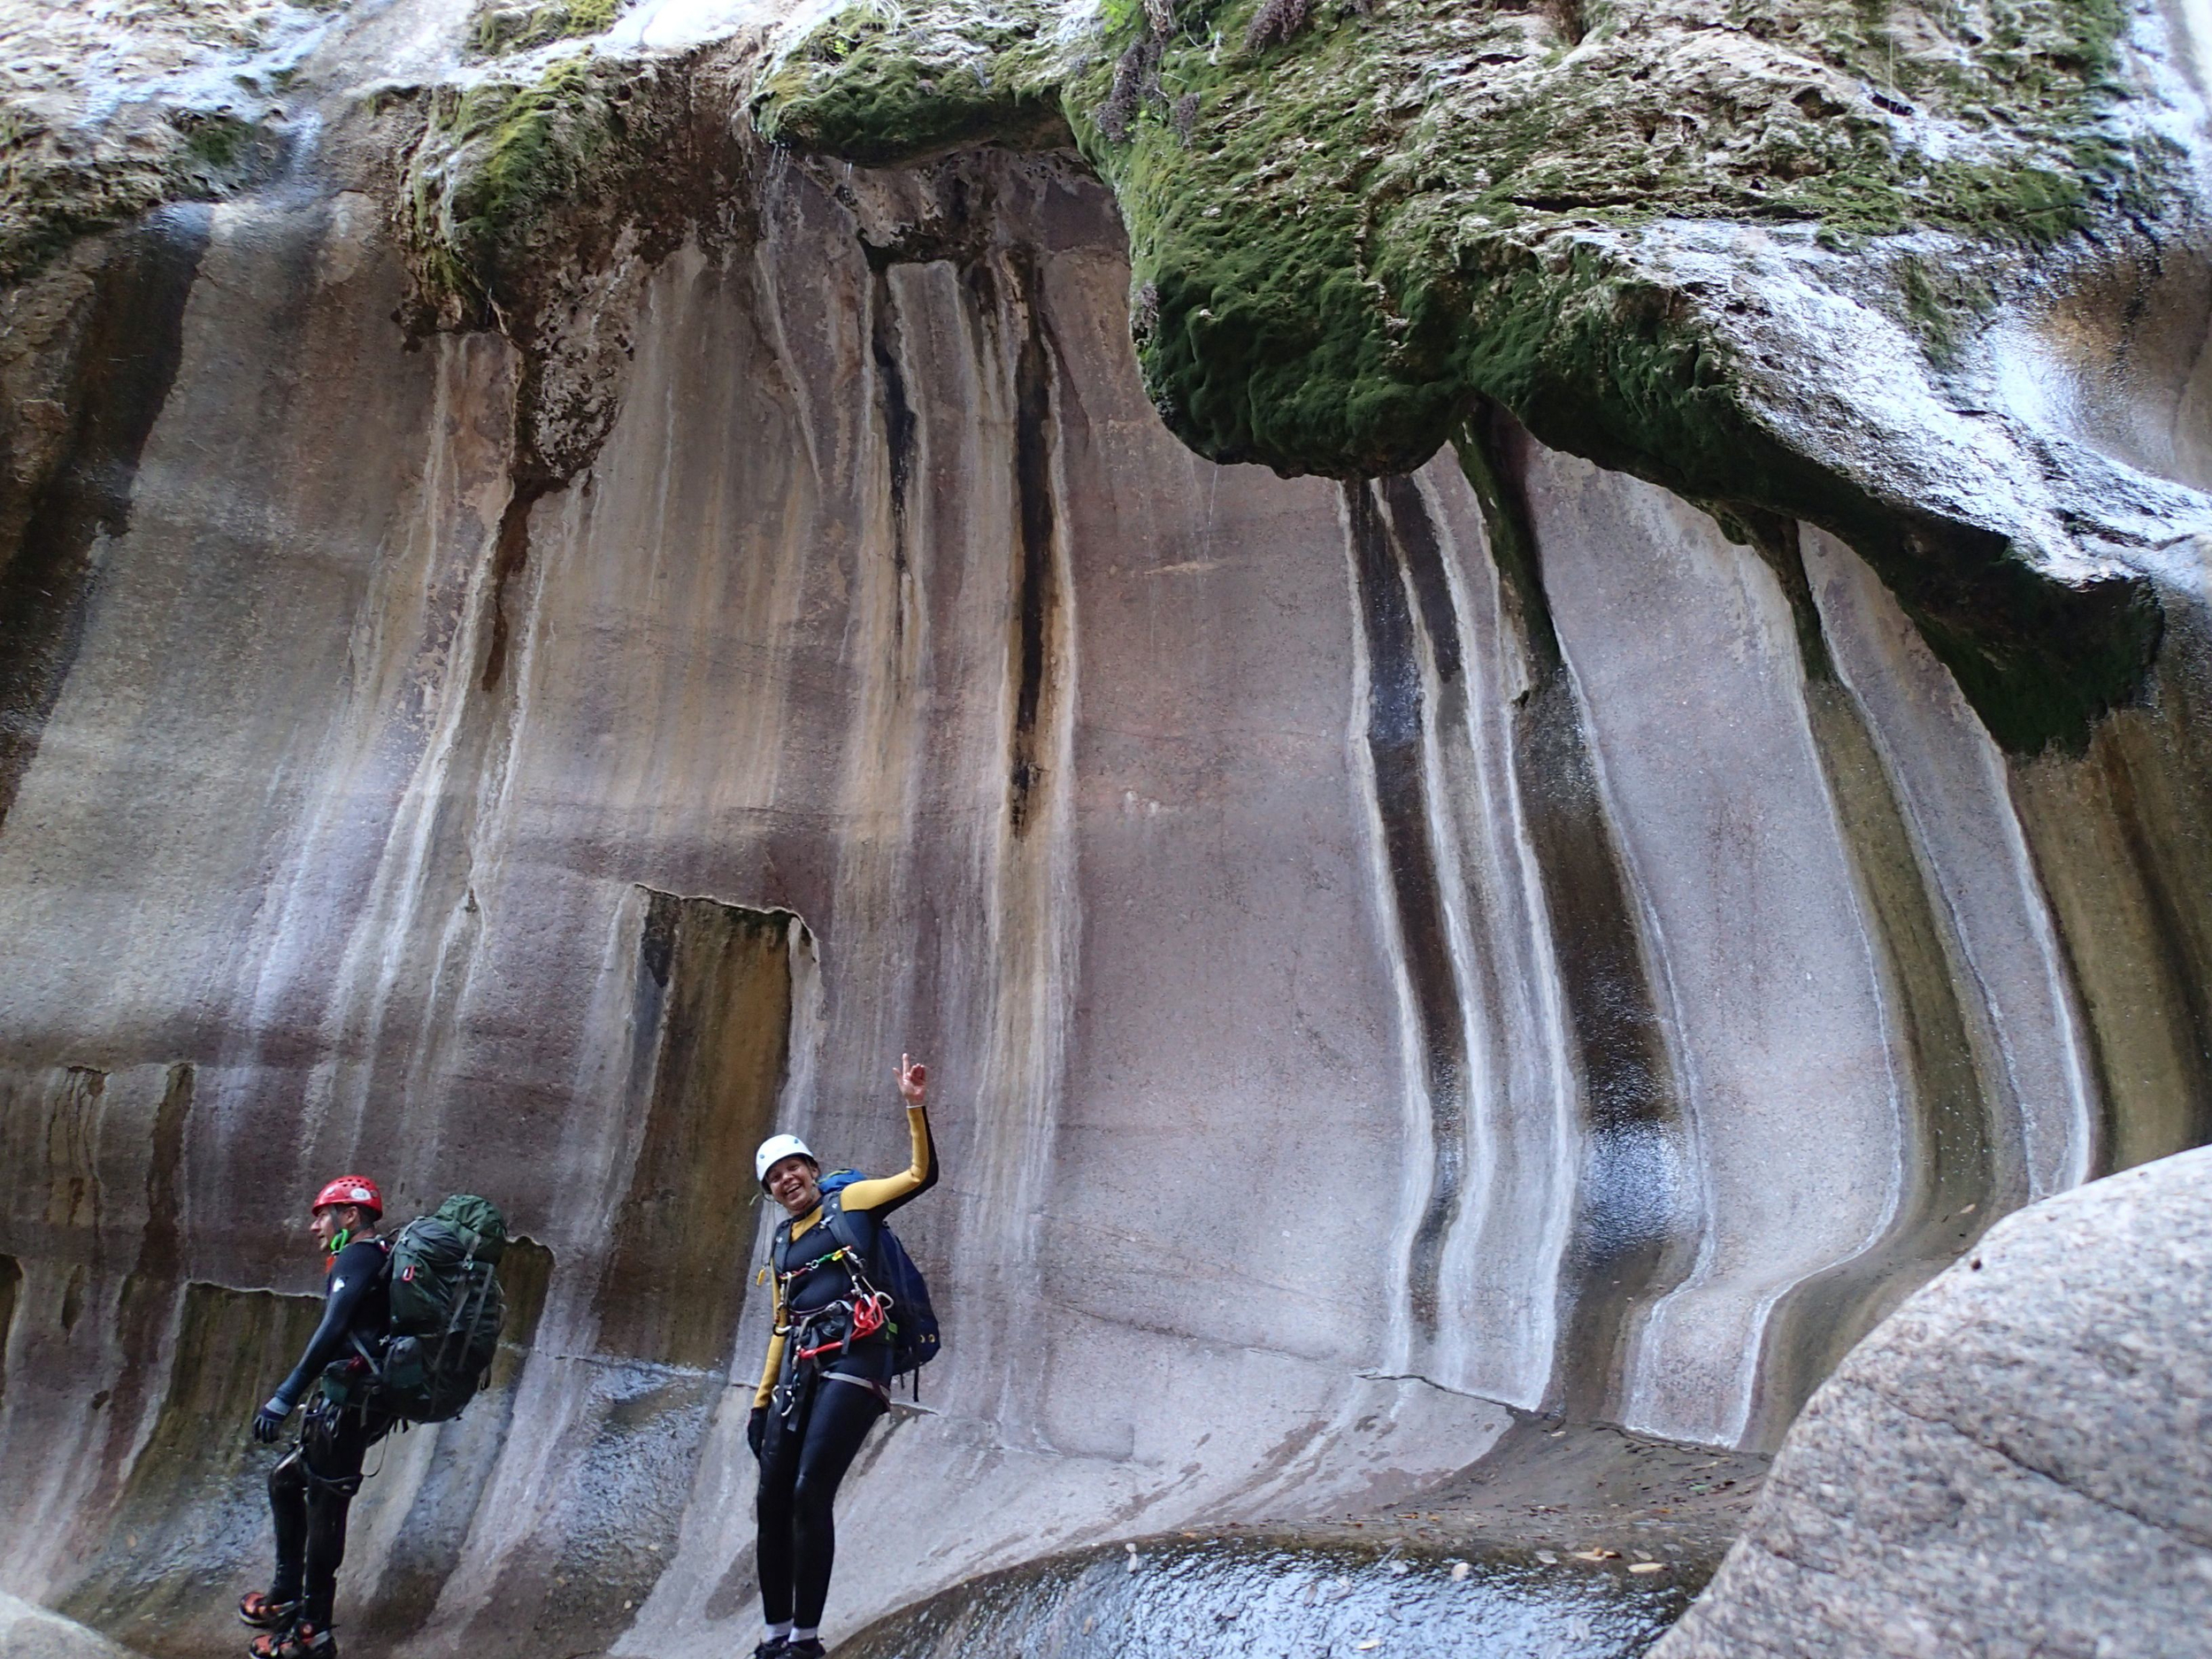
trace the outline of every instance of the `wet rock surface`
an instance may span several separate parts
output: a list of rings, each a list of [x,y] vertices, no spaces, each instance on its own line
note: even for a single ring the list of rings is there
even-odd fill
[[[928,1056],[946,1183],[900,1221],[947,1314],[947,1356],[866,1448],[845,1490],[833,1635],[979,1578],[1164,1537],[1264,1597],[1333,1550],[1436,1595],[1492,1591],[1540,1621],[1554,1565],[1640,1643],[1720,1545],[1772,1445],[1850,1344],[2018,1205],[2212,1135],[2212,671],[2194,510],[2212,462],[2197,380],[2212,290],[2185,236],[2024,253],[1939,352],[1813,228],[1540,213],[1581,326],[1634,342],[1745,301],[1814,307],[1767,371],[1812,452],[1870,485],[1873,517],[1795,511],[1733,441],[1688,444],[1709,489],[1502,396],[1462,406],[1417,469],[1293,478],[1200,458],[1164,422],[1143,215],[1033,107],[958,107],[1033,151],[963,148],[877,169],[772,145],[753,124],[780,7],[696,0],[524,7],[403,0],[321,12],[282,81],[286,167],[63,246],[0,306],[0,1583],[165,1655],[230,1651],[230,1601],[267,1569],[248,1417],[312,1310],[296,1202],[336,1168],[373,1170],[403,1217],[461,1187],[492,1193],[530,1242],[502,1267],[517,1318],[489,1393],[458,1422],[394,1441],[358,1502],[341,1602],[350,1634],[419,1658],[726,1655],[754,1640],[746,1395],[765,1339],[743,1148],[772,1119],[863,1168],[902,1155],[887,1067],[902,1048]],[[1378,74],[1420,57],[1420,29],[1570,32],[1590,20],[1389,4],[1292,19],[1253,46],[1292,78],[1402,22]],[[2036,532],[1974,569],[2059,607],[1989,613],[1971,582],[1932,608],[1899,556],[1963,491]],[[2151,592],[2158,624],[2109,715],[2073,601]],[[2127,12],[2130,121],[2193,105],[2162,22]],[[1593,28],[1591,51],[1463,65],[1455,98],[1624,61]],[[1208,140],[1153,96],[1133,71],[1131,142],[1175,178]],[[1576,289],[1592,240],[1667,254],[1668,284]],[[1990,650],[2028,683],[2056,662],[2068,708],[2011,710],[1968,670]],[[1809,338],[1857,392],[1905,388],[1880,422],[1801,367]],[[1289,183],[1334,179],[1319,128],[1282,146]],[[1757,35],[1747,19],[1669,38],[1694,57]]]
[[[2004,312],[2069,311],[2117,242],[2177,269],[2202,261],[2180,158],[2200,142],[2194,47],[2154,8],[2000,4],[1981,14],[1667,0],[1482,12],[1418,0],[1081,7],[941,0],[887,15],[864,5],[801,12],[780,35],[754,98],[757,119],[780,142],[866,163],[916,161],[953,142],[1065,143],[1035,113],[1056,106],[1072,142],[1116,194],[1132,238],[1133,329],[1148,390],[1177,434],[1209,457],[1343,476],[1409,470],[1461,434],[1471,402],[1494,399],[1543,441],[1707,501],[1784,514],[1844,536],[1876,565],[2007,748],[2078,747],[2095,716],[2131,695],[2155,649],[2156,611],[2146,582],[2174,527],[2212,523],[2200,495],[2100,453],[2052,403],[2008,374],[1983,334]]]
[[[1346,1541],[1376,1531],[1429,1548],[1547,1548],[1565,1558],[1588,1559],[1590,1551],[1622,1564],[1655,1561],[1664,1563],[1671,1580],[1702,1584],[1738,1532],[1766,1477],[1770,1460],[1763,1455],[1654,1440],[1606,1425],[1524,1416],[1479,1461],[1463,1472],[1381,1512],[1305,1530]]]
[[[130,1650],[86,1627],[5,1592],[0,1592],[0,1651],[13,1659],[128,1659]]]
[[[1021,1655],[1066,1655],[1077,1659],[1185,1655],[1198,1650],[1252,1659],[1287,1659],[1311,1653],[1433,1654],[1463,1659],[1622,1659],[1642,1652],[1678,1615],[1694,1585],[1628,1575],[1598,1563],[1540,1561],[1531,1552],[1453,1555],[1422,1547],[1318,1543],[1308,1536],[1254,1534],[1209,1539],[1189,1534],[1087,1551],[973,1581],[872,1624],[838,1647],[844,1659],[950,1659],[980,1651]]]
[[[271,0],[188,0],[172,5],[22,4],[0,5],[0,133],[6,145],[6,190],[0,197],[0,280],[19,281],[86,233],[122,223],[166,202],[219,199],[272,176],[298,136],[288,117],[284,89],[344,6]]]
[[[2212,1604],[2212,1368],[2202,1337],[2212,1305],[2212,1151],[2169,1158],[2044,1202],[2008,1218],[1857,1348],[1816,1395],[1782,1448],[1762,1500],[1707,1594],[1657,1650],[1663,1659],[1736,1659],[1760,1655],[2181,1655],[2200,1650]]]

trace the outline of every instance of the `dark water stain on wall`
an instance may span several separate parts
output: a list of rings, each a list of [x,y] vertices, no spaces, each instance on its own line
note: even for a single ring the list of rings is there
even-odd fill
[[[1455,454],[1478,500],[1491,558],[1501,580],[1501,598],[1508,625],[1520,642],[1534,676],[1540,681],[1564,668],[1563,655],[1542,581],[1533,524],[1524,479],[1531,439],[1502,407],[1486,403],[1471,413],[1454,437]]]
[[[1422,656],[1401,557],[1369,485],[1343,486],[1356,603],[1369,663],[1365,740],[1372,772],[1384,861],[1421,1052],[1422,1082],[1427,1102],[1433,1167],[1429,1190],[1415,1229],[1409,1267],[1410,1305],[1417,1330],[1432,1338],[1439,1326],[1441,1246],[1460,1206],[1465,1176],[1468,1058],[1458,979],[1453,964],[1429,808],[1426,777],[1427,738]]]
[[[909,499],[918,440],[918,419],[908,396],[896,310],[888,277],[888,264],[872,257],[869,312],[871,359],[874,367],[887,457],[893,536],[893,556],[895,572],[902,578],[908,570]],[[898,626],[902,635],[904,618],[902,603]]]
[[[1053,360],[1042,321],[1039,279],[1031,250],[1017,249],[1010,257],[1024,328],[1016,368],[1016,477],[1018,539],[1013,649],[1016,695],[1009,782],[1009,809],[1011,829],[1018,837],[1026,833],[1033,791],[1041,779],[1039,728],[1048,687],[1050,658],[1058,643],[1055,622],[1059,610],[1055,547],[1056,512],[1052,480]]]
[[[20,1264],[13,1256],[0,1255],[0,1400],[4,1400],[8,1370],[8,1355],[23,1275]]]
[[[189,1064],[174,1064],[168,1068],[162,1098],[157,1111],[145,1187],[147,1219],[133,1274],[148,1279],[173,1282],[181,1277],[182,1247],[179,1178],[183,1156],[186,1132],[196,1093],[196,1070]]]
[[[2026,1197],[2025,1164],[2016,1131],[2002,1123],[1980,1070],[1959,992],[1972,972],[1941,901],[1930,889],[1926,864],[1863,710],[1835,675],[1805,578],[1794,525],[1778,521],[1752,526],[1755,544],[1778,574],[1797,620],[1809,718],[1861,902],[1872,929],[1875,962],[1892,1027],[1893,1062],[1902,1095],[1903,1187],[1889,1225],[1870,1246],[1793,1287],[1774,1308],[1763,1340],[1759,1404],[1745,1437],[1747,1446],[1771,1448],[1843,1354],[1905,1297],[1956,1257],[1987,1225]]]
[[[35,1216],[21,1209],[12,1217],[12,1234],[25,1254],[96,1266],[104,1243],[100,1225],[104,1197],[100,1180],[100,1131],[108,1074],[87,1066],[73,1065],[38,1074],[31,1090],[5,1092],[7,1117],[38,1134],[38,1143],[24,1162],[44,1174],[42,1194],[35,1177],[18,1190],[43,1198],[42,1210]],[[73,1323],[73,1315],[65,1314],[65,1323]]]
[[[2071,979],[2078,988],[2102,1106],[2092,1175],[2112,1173],[2205,1141],[2212,1071],[2183,915],[2139,810],[2136,778],[2111,727],[2134,716],[2124,710],[2094,737],[2088,757],[2079,762],[2042,757],[2016,774],[2015,791],[2043,888],[2050,896]],[[2201,887],[2188,902],[2201,903]]]
[[[2013,794],[2086,1018],[2105,1110],[2092,1173],[2108,1173],[2212,1141],[2212,609],[2193,596],[2169,593],[2163,650],[2145,706],[2116,711],[2099,726],[2081,758],[2049,754],[2014,764]]]
[[[746,1270],[755,1226],[751,1206],[731,1197],[730,1171],[750,1172],[753,1149],[768,1134],[786,1064],[792,1002],[789,951],[799,920],[793,915],[650,891],[647,899],[634,999],[634,1063],[625,1113],[639,1128],[639,1150],[597,1296],[602,1353],[703,1371],[726,1367],[750,1276]]]
[[[913,488],[926,431],[910,386],[904,332],[890,274],[895,268],[943,263],[956,266],[971,305],[995,315],[1000,287],[987,261],[996,216],[996,192],[987,180],[970,177],[971,157],[954,157],[926,173],[934,195],[914,221],[895,227],[880,243],[862,232],[857,239],[870,276],[867,307],[868,351],[874,379],[874,404],[884,447],[890,513],[895,590],[894,641],[903,641],[914,596],[911,587]]]
[[[480,685],[487,692],[495,689],[501,681],[510,646],[510,626],[505,598],[510,582],[527,567],[530,548],[529,518],[536,503],[556,488],[551,480],[521,472],[515,480],[497,527],[492,551],[488,640]]]
[[[183,314],[210,230],[208,209],[190,206],[168,209],[118,237],[114,250],[96,273],[90,309],[78,350],[77,394],[62,458],[33,505],[19,547],[0,553],[0,823],[4,821],[77,655],[99,575],[98,542],[127,529],[140,457],[176,374],[181,354]]]
[[[499,1350],[489,1375],[488,1387],[495,1389],[511,1385],[518,1377],[534,1344],[539,1323],[547,1302],[555,1263],[552,1249],[524,1234],[509,1240],[496,1269],[507,1310]]]
[[[1694,1260],[1695,1235],[1688,1184],[1695,1154],[1670,1056],[1636,907],[1593,763],[1580,706],[1556,636],[1543,585],[1540,549],[1523,483],[1529,440],[1501,411],[1473,420],[1457,445],[1462,465],[1481,503],[1487,538],[1533,682],[1516,710],[1514,758],[1528,836],[1536,857],[1562,987],[1585,1133],[1569,1246],[1560,1358],[1554,1387],[1560,1408],[1576,1416],[1597,1416],[1618,1406],[1634,1314],[1680,1283]]]
[[[102,1404],[112,1434],[130,1431],[162,1380],[161,1358],[175,1317],[183,1275],[179,1179],[196,1076],[195,1066],[179,1063],[169,1067],[154,1123],[144,1187],[146,1220],[136,1259],[117,1294],[114,1318],[117,1357],[112,1383]],[[127,1470],[119,1458],[104,1463],[99,1479],[77,1507],[83,1526],[97,1529],[121,1497]],[[84,1536],[81,1547],[89,1553],[100,1541],[96,1534]]]
[[[63,1611],[160,1659],[204,1653],[219,1635],[235,1635],[228,1609],[239,1588],[266,1571],[269,1546],[265,1479],[280,1449],[257,1446],[243,1430],[273,1381],[289,1371],[319,1319],[321,1299],[191,1283],[183,1293],[167,1386],[152,1432],[134,1461],[104,1547],[59,1604]]]
[[[61,1292],[52,1325],[26,1328],[25,1356],[36,1352],[86,1353],[103,1341],[118,1263],[112,1258],[127,1229],[117,1222],[102,1177],[110,1077],[91,1066],[34,1067],[0,1073],[0,1162],[13,1176],[0,1209],[0,1247],[29,1263]]]

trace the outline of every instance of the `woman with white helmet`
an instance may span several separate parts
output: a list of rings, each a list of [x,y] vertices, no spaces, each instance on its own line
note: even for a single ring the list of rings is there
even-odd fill
[[[825,1651],[818,1634],[834,1557],[834,1494],[869,1430],[887,1408],[894,1356],[889,1330],[868,1294],[865,1278],[884,1217],[934,1185],[939,1172],[925,1106],[926,1068],[902,1055],[897,1078],[908,1116],[912,1156],[909,1169],[882,1179],[852,1180],[833,1200],[848,1217],[842,1244],[826,1223],[819,1163],[797,1136],[780,1133],[761,1144],[755,1170],[764,1189],[788,1212],[776,1230],[770,1256],[775,1293],[773,1332],[749,1425],[749,1440],[760,1465],[757,1561],[766,1630],[756,1659],[818,1659]]]

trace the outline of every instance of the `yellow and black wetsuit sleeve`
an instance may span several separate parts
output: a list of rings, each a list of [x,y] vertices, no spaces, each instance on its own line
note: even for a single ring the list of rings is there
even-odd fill
[[[773,1288],[774,1308],[771,1341],[768,1347],[763,1373],[753,1402],[757,1408],[769,1405],[780,1368],[786,1340],[787,1325],[781,1282],[775,1274],[772,1261],[769,1279]]]
[[[909,1169],[888,1177],[852,1182],[842,1189],[839,1200],[845,1211],[867,1211],[883,1215],[929,1190],[937,1182],[938,1168],[933,1137],[925,1107],[910,1106],[907,1111],[911,1145],[911,1161]]]

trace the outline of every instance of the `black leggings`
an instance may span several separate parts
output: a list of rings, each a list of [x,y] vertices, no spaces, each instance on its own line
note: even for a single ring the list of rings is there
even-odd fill
[[[818,1628],[826,1603],[834,1555],[833,1507],[836,1491],[873,1424],[888,1408],[873,1388],[823,1379],[811,1384],[811,1399],[803,1398],[792,1420],[780,1419],[772,1411],[762,1453],[757,1504],[758,1530],[757,1554],[764,1617],[771,1624],[790,1620],[800,1629]]]
[[[366,1450],[388,1432],[392,1420],[381,1412],[335,1408],[319,1399],[309,1409],[300,1443],[273,1468],[268,1483],[276,1545],[276,1570],[269,1599],[277,1601],[300,1601],[300,1619],[323,1629],[331,1625],[335,1580],[343,1556],[347,1518],[352,1496],[357,1492]]]

